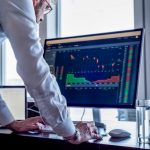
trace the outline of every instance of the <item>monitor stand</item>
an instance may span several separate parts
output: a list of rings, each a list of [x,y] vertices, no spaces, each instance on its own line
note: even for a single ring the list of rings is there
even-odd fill
[[[96,126],[98,130],[98,133],[103,136],[107,135],[106,130],[106,125],[105,124],[101,122],[101,118],[100,109],[93,108],[93,121],[94,121]]]

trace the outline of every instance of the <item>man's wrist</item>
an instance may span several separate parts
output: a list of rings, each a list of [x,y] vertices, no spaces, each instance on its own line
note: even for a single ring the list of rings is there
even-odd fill
[[[81,135],[80,136],[80,131],[77,129],[76,129],[74,134],[72,136],[68,137],[64,137],[64,139],[72,143],[80,141]]]
[[[13,130],[14,130],[14,125],[16,121],[14,119],[14,121],[10,123],[7,125],[6,124],[6,128]]]

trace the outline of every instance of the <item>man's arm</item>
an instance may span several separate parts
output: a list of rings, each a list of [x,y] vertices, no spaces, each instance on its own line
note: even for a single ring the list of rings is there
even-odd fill
[[[0,6],[0,14],[6,17],[1,17],[1,23],[3,30],[9,39],[15,54],[17,61],[17,71],[22,78],[26,86],[28,91],[35,101],[45,122],[49,124],[55,131],[58,134],[65,137],[73,135],[75,132],[75,127],[72,122],[68,114],[67,109],[66,100],[61,94],[59,87],[54,76],[50,74],[49,68],[43,57],[43,49],[40,43],[36,28],[37,24],[36,23],[35,14],[32,1],[30,0],[3,0]]]
[[[81,125],[77,127],[78,129],[78,133],[68,113],[67,108],[66,99],[62,96],[58,85],[54,76],[49,72],[49,67],[43,57],[43,49],[39,41],[39,37],[37,33],[36,27],[36,23],[35,14],[32,1],[30,0],[2,0],[0,7],[0,15],[2,15],[0,18],[3,30],[9,39],[14,51],[17,62],[17,70],[19,74],[22,78],[30,94],[34,99],[36,103],[45,122],[49,124],[57,134],[62,136],[70,142],[74,144],[78,144],[82,142],[87,141],[92,138],[99,138],[96,131],[95,126],[91,123],[84,123],[86,124],[81,123]]]
[[[37,123],[42,122],[43,122],[42,118],[39,116],[35,117],[28,118],[24,120],[15,120],[7,125],[4,127],[6,127],[16,132],[25,132],[31,130],[39,130],[39,127]]]

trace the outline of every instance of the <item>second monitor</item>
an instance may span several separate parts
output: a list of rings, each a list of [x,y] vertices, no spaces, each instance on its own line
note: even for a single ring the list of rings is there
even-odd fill
[[[91,107],[99,107],[122,108],[133,108],[135,105],[137,87],[138,79],[139,66],[142,43],[142,29],[135,29],[137,30],[132,30],[115,32],[100,34],[71,37],[60,38],[54,39],[47,39],[45,42],[45,51],[44,56],[50,68],[50,70],[56,77],[58,83],[60,87],[62,94],[66,97],[68,106]]]

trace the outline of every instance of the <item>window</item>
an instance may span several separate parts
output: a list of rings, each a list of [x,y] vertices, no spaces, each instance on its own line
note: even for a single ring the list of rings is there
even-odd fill
[[[116,1],[108,0],[60,0],[60,9],[61,7],[59,14],[61,15],[57,18],[59,26],[59,29],[56,29],[59,31],[59,35],[63,37],[68,36],[70,36],[88,34],[106,32],[119,30],[123,30],[130,29],[134,28],[134,0],[114,0]],[[3,83],[7,84],[8,85],[14,84],[16,85],[20,84],[22,85],[23,83],[16,71],[16,61],[12,50],[9,41],[7,40],[5,44],[5,68],[4,73],[5,75],[4,79],[5,79]],[[80,120],[83,110],[81,109],[71,109],[71,114],[76,114],[76,116],[74,115],[75,120]],[[106,110],[102,110],[102,115],[105,111],[105,119],[110,119],[112,112],[116,117],[117,111],[115,110],[110,111]],[[91,120],[90,118],[92,117],[89,112],[92,110],[88,109],[85,112],[85,117],[84,115],[83,120]],[[55,31],[52,27],[53,25],[49,28],[47,29],[53,29],[49,32]],[[52,34],[49,38],[53,37],[53,35]],[[49,21],[50,19],[46,20]],[[51,22],[54,23],[54,21]]]
[[[7,85],[23,85],[23,81],[22,80],[16,71],[16,59],[15,57],[9,41],[10,40],[6,40],[5,43],[5,57],[4,62],[5,68],[4,73],[5,71],[4,84]]]
[[[114,0],[116,1],[108,0],[61,0],[60,5],[61,8],[59,14],[60,21],[59,25],[60,29],[59,28],[60,33],[59,33],[61,37],[88,34],[107,32],[122,30],[133,29],[134,27],[134,0]],[[115,120],[117,115],[117,110],[109,110],[101,109],[102,115],[102,120]],[[82,115],[83,110],[78,108],[79,109],[73,108],[75,109],[70,109],[71,115],[72,116],[74,120],[79,120]],[[91,111],[93,110],[89,109],[86,109],[85,116],[86,117],[82,119],[89,120],[93,119],[92,118]],[[104,115],[105,117],[104,119],[103,117]],[[111,117],[114,116],[116,117]]]
[[[111,31],[129,29],[134,28],[134,11],[133,2],[135,0],[114,0],[116,1],[108,0],[81,0],[83,1],[77,0],[61,0],[61,10],[60,14],[61,14],[60,18],[61,22],[60,31],[61,31],[60,35],[63,36],[69,36],[87,34],[96,33],[107,32]]]

